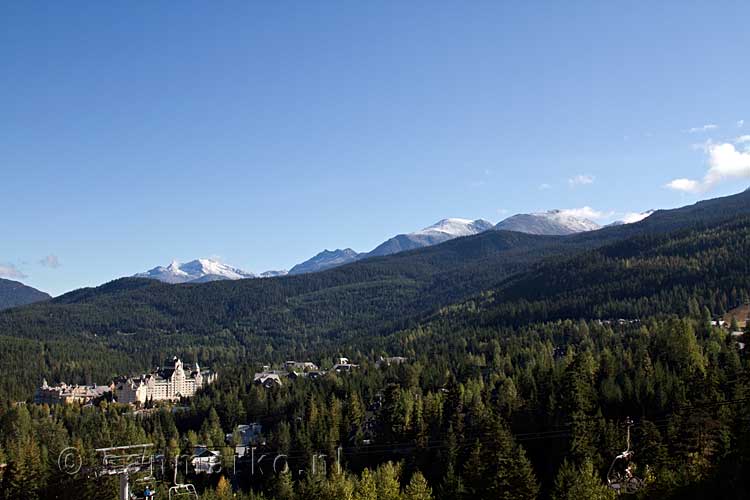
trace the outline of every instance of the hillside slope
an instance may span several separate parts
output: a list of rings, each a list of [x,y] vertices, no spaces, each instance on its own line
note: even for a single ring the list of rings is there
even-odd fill
[[[656,213],[641,222],[568,236],[542,236],[506,231],[490,231],[418,250],[364,260],[324,272],[279,278],[170,285],[146,279],[121,279],[99,287],[74,291],[48,302],[0,312],[0,343],[6,347],[0,357],[0,370],[18,375],[0,383],[0,393],[23,397],[44,374],[55,380],[86,381],[105,379],[128,365],[130,370],[150,367],[154,361],[187,350],[202,353],[200,358],[230,362],[303,356],[348,345],[357,349],[400,330],[417,326],[442,308],[480,295],[494,297],[491,303],[480,303],[486,323],[522,322],[563,317],[635,316],[665,309],[648,305],[665,287],[675,285],[666,307],[685,307],[691,289],[705,284],[731,291],[727,286],[750,278],[739,261],[731,281],[716,278],[730,271],[719,258],[724,247],[734,257],[748,254],[744,246],[729,235],[744,234],[746,221],[736,218],[750,215],[750,192]],[[634,282],[626,263],[611,258],[619,253],[644,260]],[[667,256],[680,237],[666,234],[685,231],[684,256]],[[693,238],[705,238],[713,253],[702,253],[701,246],[690,246]],[[600,309],[608,296],[613,296],[612,306]],[[22,381],[27,392],[19,392],[17,380]],[[644,257],[654,251],[653,262]],[[730,303],[716,299],[710,304]],[[704,261],[716,267],[703,268]]]
[[[0,278],[0,310],[29,304],[50,299],[50,295],[16,281],[4,279]]]

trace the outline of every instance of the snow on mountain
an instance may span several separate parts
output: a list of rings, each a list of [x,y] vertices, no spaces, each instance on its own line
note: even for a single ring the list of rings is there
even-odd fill
[[[625,214],[623,218],[619,220],[612,222],[606,226],[616,226],[626,224],[631,224],[642,220],[648,217],[656,211],[652,209],[643,212],[637,213],[631,213]]]
[[[350,248],[344,249],[337,249],[333,251],[325,250],[317,254],[310,259],[294,266],[290,269],[288,274],[293,275],[321,271],[342,265],[357,260],[361,255]]]
[[[262,278],[269,278],[276,277],[285,276],[290,273],[286,270],[270,270],[268,271],[262,272],[259,276]]]
[[[493,224],[485,220],[479,219],[475,220],[456,218],[445,218],[432,225],[415,232],[398,235],[384,242],[368,253],[363,256],[369,257],[390,255],[399,252],[421,248],[441,243],[459,237],[475,235],[493,228]]]
[[[254,274],[233,267],[211,259],[197,259],[186,263],[181,263],[175,260],[169,266],[159,266],[145,272],[136,274],[135,277],[149,278],[172,284],[192,282],[197,283],[228,279],[233,280],[248,278],[256,278]]]
[[[601,226],[595,222],[585,218],[575,216],[564,210],[551,210],[546,212],[526,214],[517,214],[503,220],[495,226],[495,230],[506,230],[541,235],[564,235],[601,229]]]
[[[320,271],[336,267],[368,257],[383,256],[433,245],[458,237],[474,235],[492,228],[494,224],[482,219],[475,220],[456,218],[445,218],[432,225],[415,232],[394,236],[367,253],[358,253],[351,249],[339,249],[332,251],[326,250],[306,261],[293,267],[288,274],[299,274]]]

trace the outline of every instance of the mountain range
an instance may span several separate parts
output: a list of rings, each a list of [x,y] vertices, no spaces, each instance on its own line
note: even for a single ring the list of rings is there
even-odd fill
[[[539,235],[565,235],[600,229],[600,225],[590,220],[572,215],[562,210],[551,210],[546,212],[527,214],[516,214],[494,225],[490,222],[482,219],[446,218],[420,230],[391,237],[368,252],[357,252],[350,248],[322,251],[311,258],[294,266],[288,271],[268,271],[258,275],[209,259],[199,259],[183,264],[175,262],[166,267],[160,266],[134,276],[155,279],[168,283],[196,283],[226,279],[237,279],[261,277],[274,277],[318,272],[368,258],[385,256],[435,245],[457,238],[475,235],[490,230],[504,230]]]
[[[380,244],[370,251],[359,253],[350,248],[322,251],[311,258],[287,270],[272,270],[257,274],[208,258],[201,258],[183,263],[175,261],[166,266],[157,266],[147,271],[135,274],[134,277],[154,279],[168,284],[201,283],[213,281],[255,278],[269,278],[318,272],[373,257],[380,257],[436,245],[457,238],[476,235],[491,230],[505,230],[537,235],[567,235],[601,229],[598,224],[590,220],[572,215],[563,210],[551,210],[546,212],[514,215],[494,225],[490,222],[482,219],[447,218],[415,232],[396,235]],[[44,300],[51,298],[45,293],[20,285],[14,287],[6,286],[4,299],[0,299],[0,308],[24,305],[37,300]],[[654,212],[650,211],[626,221],[617,221],[611,225],[624,224],[644,218]]]

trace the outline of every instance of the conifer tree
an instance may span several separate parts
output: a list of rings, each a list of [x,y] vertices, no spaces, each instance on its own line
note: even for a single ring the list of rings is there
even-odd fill
[[[433,500],[432,491],[423,475],[417,470],[412,476],[409,483],[405,489],[403,496],[404,500]]]

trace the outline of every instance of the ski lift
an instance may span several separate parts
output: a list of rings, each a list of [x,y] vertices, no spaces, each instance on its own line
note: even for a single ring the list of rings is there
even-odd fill
[[[633,475],[632,466],[633,468],[632,460],[635,453],[631,450],[630,433],[633,424],[631,418],[626,418],[627,432],[627,447],[625,451],[615,457],[611,465],[607,474],[607,480],[608,486],[619,494],[634,494],[644,487],[644,480]]]
[[[169,489],[168,496],[169,500],[183,499],[196,500],[199,498],[195,488],[193,484],[177,484]]]

